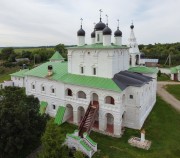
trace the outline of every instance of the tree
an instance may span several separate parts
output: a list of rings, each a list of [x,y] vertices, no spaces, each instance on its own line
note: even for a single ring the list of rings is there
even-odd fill
[[[9,55],[15,55],[14,49],[11,47],[7,47],[9,48],[3,48],[1,51],[1,58],[4,60],[9,60],[7,59],[11,56]]]
[[[64,45],[65,44],[60,44],[56,45],[54,49],[56,50],[54,51],[58,51],[67,61],[67,50]]]
[[[82,152],[81,151],[77,151],[74,153],[74,157],[77,158],[84,158],[84,156]]]
[[[45,128],[47,118],[46,115],[40,115],[39,112],[39,101],[38,99],[33,97],[34,96],[26,96],[23,88],[13,87],[5,87],[5,89],[1,89],[0,92],[0,158],[17,158],[27,156],[25,155],[30,154],[26,152],[30,152],[38,145],[40,141],[40,138]]]
[[[42,137],[42,151],[39,153],[38,158],[62,158],[68,156],[68,152],[63,152],[65,151],[63,146],[62,145],[65,139],[65,137],[62,132],[61,127],[60,127],[55,124],[53,119],[51,119],[47,124],[45,132]],[[67,149],[66,151],[68,151]]]

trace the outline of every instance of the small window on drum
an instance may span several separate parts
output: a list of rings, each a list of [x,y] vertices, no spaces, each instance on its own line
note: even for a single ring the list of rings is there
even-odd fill
[[[130,99],[133,99],[133,95],[130,95]]]

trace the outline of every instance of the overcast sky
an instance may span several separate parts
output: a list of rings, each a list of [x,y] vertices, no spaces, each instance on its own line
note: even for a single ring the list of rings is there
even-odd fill
[[[83,18],[83,28],[86,33],[86,43],[90,43],[90,35],[93,30],[94,24],[95,23],[99,22],[99,9],[103,9],[102,16],[103,22],[106,22],[105,14],[109,15],[109,26],[114,33],[117,27],[117,18],[120,22],[120,29],[123,34],[123,44],[127,44],[130,33],[130,26],[132,19],[135,25],[134,32],[139,44],[169,43],[180,42],[180,0],[0,0],[0,46],[38,46],[42,45],[46,46],[51,45],[55,45],[59,43],[70,44],[76,44],[77,40],[77,32],[80,27],[80,18]]]

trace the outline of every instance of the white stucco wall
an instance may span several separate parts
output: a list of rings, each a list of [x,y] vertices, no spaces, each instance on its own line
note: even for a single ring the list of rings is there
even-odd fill
[[[11,80],[13,81],[13,85],[17,87],[25,87],[24,78],[25,77],[19,77],[11,76]]]
[[[129,68],[129,56],[128,49],[83,49],[85,50],[77,49],[69,49],[68,52],[68,72],[70,73],[84,75],[90,76],[94,76],[93,73],[93,69],[95,66],[97,74],[95,76],[108,78],[112,78],[114,75],[115,74],[121,71],[126,70]],[[84,70],[84,74],[81,74],[81,68],[82,66]]]

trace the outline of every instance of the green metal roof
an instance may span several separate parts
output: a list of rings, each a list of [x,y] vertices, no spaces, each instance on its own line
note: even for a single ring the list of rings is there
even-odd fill
[[[17,72],[10,74],[11,76],[24,77],[25,77],[25,72],[29,71],[29,69],[25,69],[21,70]]]
[[[39,110],[40,114],[43,114],[45,111],[48,104],[47,102],[43,101],[41,101],[40,104],[40,109]]]
[[[43,64],[31,70],[30,70],[26,73],[24,74],[30,76],[34,76],[44,78],[52,79],[59,80],[63,75],[67,74],[67,62],[47,62]],[[53,75],[50,77],[47,76],[48,72],[48,65],[52,65],[53,69]]]
[[[58,110],[56,114],[54,122],[59,125],[62,124],[64,116],[64,115],[66,108],[62,106],[59,106]]]
[[[61,79],[62,82],[69,84],[84,86],[94,88],[110,90],[118,92],[121,92],[121,90],[112,79],[99,77],[89,76],[79,75],[71,74],[68,74],[64,75]]]
[[[57,50],[54,54],[49,60],[63,60],[64,59],[58,51]]]
[[[72,134],[67,133],[69,134],[66,135],[72,138],[77,140],[81,140],[81,138]]]
[[[129,48],[126,46],[121,46],[112,44],[109,46],[103,46],[103,44],[101,43],[97,44],[93,44],[89,45],[77,46],[67,48],[69,49],[73,49],[71,48],[75,49],[73,48],[77,49],[81,48],[85,49],[83,48],[90,49],[116,49],[125,48]]]
[[[170,68],[171,73],[174,74],[178,73],[179,70],[180,72],[180,65],[175,67]]]
[[[143,66],[138,66],[136,67],[132,67],[128,69],[128,71],[133,72],[141,73],[148,74],[153,74],[158,72],[158,69],[156,68],[147,67]]]
[[[78,75],[73,74],[69,74],[67,68],[67,62],[47,62],[27,72],[25,75],[51,79],[53,80],[60,81],[64,83],[76,85],[89,87],[93,88],[104,89],[119,92],[121,92],[121,90],[112,79],[99,77],[90,76]],[[49,77],[47,75],[48,70],[47,69],[48,65],[52,65],[53,67],[53,75]]]
[[[80,140],[80,144],[88,151],[91,151],[91,148],[82,140]]]

